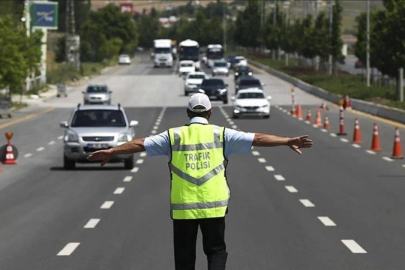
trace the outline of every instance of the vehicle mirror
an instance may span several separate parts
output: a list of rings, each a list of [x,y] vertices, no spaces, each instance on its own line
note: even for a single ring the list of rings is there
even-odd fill
[[[198,92],[201,93],[205,94],[205,91],[203,89],[199,89]]]
[[[273,98],[271,96],[267,96],[267,100],[271,100]]]
[[[130,125],[128,126],[133,127],[138,126],[139,122],[134,120],[132,120],[131,122],[130,120]]]
[[[68,128],[68,122],[66,121],[61,121],[60,123],[60,127],[64,128]]]
[[[265,86],[265,83],[261,83],[262,86]]]
[[[237,97],[233,96],[231,98],[232,101],[235,101],[237,99],[235,98]]]

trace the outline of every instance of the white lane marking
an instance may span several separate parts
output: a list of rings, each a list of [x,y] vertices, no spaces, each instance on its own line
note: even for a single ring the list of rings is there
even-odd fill
[[[335,137],[336,137],[338,136],[334,133],[330,133],[330,136]]]
[[[147,153],[146,152],[142,152],[141,154],[140,152],[140,157],[146,157]]]
[[[141,164],[145,161],[142,159],[138,159],[136,162],[136,164]]]
[[[87,229],[94,228],[96,227],[100,220],[101,219],[90,219],[86,225],[83,227]]]
[[[237,126],[235,125],[232,126],[233,129],[237,129]]]
[[[293,186],[285,186],[286,189],[291,193],[296,193],[299,191]]]
[[[275,169],[271,166],[267,166],[265,167],[267,171],[274,171]]]
[[[347,143],[348,141],[348,139],[344,138],[339,139],[343,142]]]
[[[318,128],[320,126],[313,124],[315,125],[311,125],[315,128]]]
[[[28,158],[32,156],[34,154],[30,153],[28,153],[23,156],[26,158]]]
[[[133,173],[134,173],[138,172],[139,168],[138,167],[134,167],[131,171]]]
[[[110,209],[114,203],[114,201],[106,201],[101,205],[100,209]]]
[[[309,121],[305,121],[306,124],[311,124],[311,122]]]
[[[68,243],[57,255],[58,256],[70,256],[80,244],[79,242],[70,242],[72,243]]]
[[[325,133],[329,131],[325,129],[321,129],[321,131]]]
[[[336,225],[329,217],[325,216],[319,216],[318,219],[326,226],[336,226]]]
[[[133,178],[132,176],[126,176],[123,181],[124,182],[131,182]]]
[[[50,145],[56,144],[55,143],[55,141],[51,141],[47,144]]]
[[[342,242],[352,253],[356,253],[356,254],[360,253],[362,254],[367,253],[357,242],[351,239],[343,239]]]
[[[258,156],[261,154],[257,151],[252,151],[252,153],[254,156]]]
[[[43,151],[45,148],[44,147],[40,147],[36,150],[39,152]]]
[[[405,164],[403,165],[401,166],[405,168]]]
[[[382,159],[383,159],[390,162],[394,161],[394,160],[388,157],[382,157]]]
[[[372,154],[373,155],[377,153],[371,150],[367,150],[365,151],[369,154]]]
[[[230,126],[231,125],[234,125],[234,122],[233,121],[229,121]]]
[[[152,129],[151,134],[156,134],[158,132],[155,130],[153,130]]]
[[[355,148],[361,148],[361,146],[357,144],[353,144],[351,145]]]
[[[56,139],[61,140],[63,139],[63,136],[60,136]]]
[[[300,199],[300,202],[306,207],[315,207],[315,206],[310,200],[306,199]]]
[[[258,161],[261,163],[266,163],[266,160],[263,158],[258,158]]]
[[[158,128],[158,126],[156,125],[152,128],[155,130],[159,129]]]
[[[281,175],[274,175],[275,179],[278,181],[285,181],[285,178]]]
[[[124,187],[119,187],[114,191],[114,195],[115,194],[119,195],[123,193],[125,189]]]

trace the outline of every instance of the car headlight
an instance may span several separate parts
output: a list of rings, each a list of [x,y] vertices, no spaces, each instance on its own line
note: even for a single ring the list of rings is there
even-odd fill
[[[64,138],[65,142],[78,142],[79,140],[77,133],[73,131],[69,130],[66,133]]]
[[[242,107],[238,105],[237,106],[236,104],[235,109],[240,110],[242,109]]]
[[[252,72],[249,72],[248,75],[251,76],[252,76]]]
[[[263,108],[264,108],[268,107],[267,103],[266,105],[260,106]]]
[[[237,76],[240,74],[237,72],[236,71],[234,75]]]
[[[219,89],[220,94],[223,94],[227,92],[227,89]]]
[[[118,142],[127,142],[133,139],[131,138],[130,134],[126,133],[123,133],[119,135],[118,138]]]

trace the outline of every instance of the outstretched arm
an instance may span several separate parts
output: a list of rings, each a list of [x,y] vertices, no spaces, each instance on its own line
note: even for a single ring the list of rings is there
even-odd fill
[[[297,137],[287,138],[289,137],[281,137],[273,135],[261,133],[256,133],[253,142],[253,146],[271,147],[278,146],[288,146],[293,150],[299,154],[302,155],[300,148],[308,148],[312,147],[313,143],[308,137],[308,135],[301,136]]]
[[[145,138],[138,138],[140,139],[135,139],[131,141],[116,147],[106,150],[102,150],[94,152],[93,153],[89,155],[87,159],[91,161],[102,161],[101,166],[104,166],[112,157],[116,155],[127,154],[131,154],[145,151],[144,142]]]

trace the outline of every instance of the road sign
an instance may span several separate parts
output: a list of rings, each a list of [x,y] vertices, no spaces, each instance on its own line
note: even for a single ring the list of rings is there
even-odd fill
[[[128,13],[132,14],[133,12],[133,4],[131,3],[120,3],[120,9],[121,13]]]
[[[33,2],[31,5],[30,14],[31,12],[31,27],[33,28],[54,29],[54,30],[58,29],[58,3],[56,2]]]

